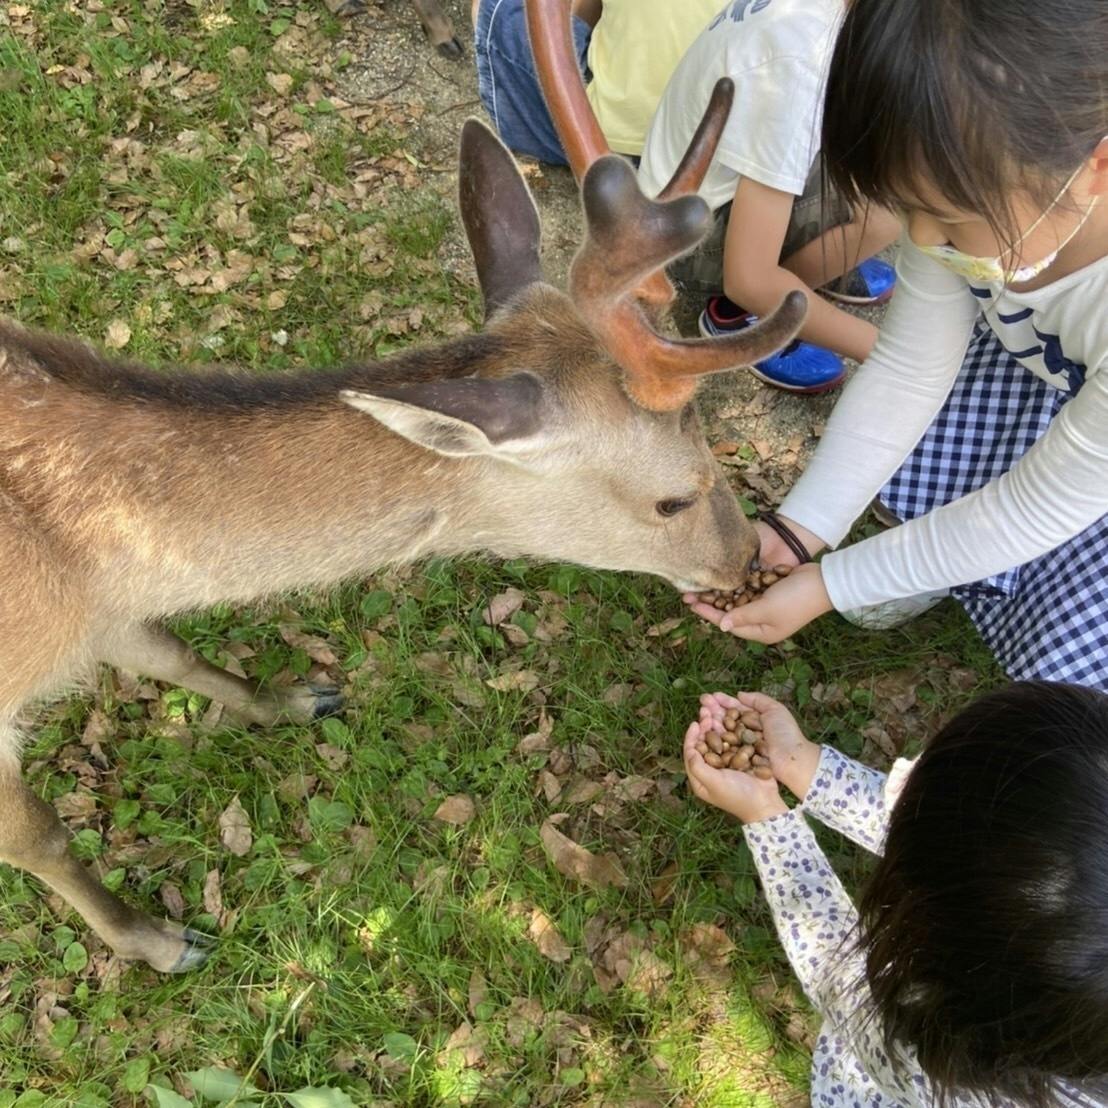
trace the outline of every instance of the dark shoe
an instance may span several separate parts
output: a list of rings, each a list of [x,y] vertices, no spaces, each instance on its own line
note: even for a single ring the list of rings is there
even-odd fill
[[[835,353],[805,342],[795,340],[784,349],[752,366],[754,375],[774,386],[787,391],[801,393],[819,393],[835,388],[843,381],[845,374],[843,359]],[[717,296],[709,299],[699,319],[700,334],[707,338],[719,337],[741,331],[756,322],[756,317],[735,305],[725,297]]]

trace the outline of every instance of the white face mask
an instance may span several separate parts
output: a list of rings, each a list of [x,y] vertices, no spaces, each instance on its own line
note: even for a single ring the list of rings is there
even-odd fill
[[[1078,224],[1054,250],[1038,262],[1011,269],[1005,267],[1003,260],[1006,255],[1014,253],[1019,246],[1046,218],[1070,188],[1084,168],[1083,163],[1071,176],[1050,204],[1035,221],[1005,253],[993,258],[970,255],[949,244],[918,246],[920,250],[969,281],[1003,285],[1018,284],[1029,281],[1047,269],[1087,222],[1100,198],[1099,194],[1094,196]]]

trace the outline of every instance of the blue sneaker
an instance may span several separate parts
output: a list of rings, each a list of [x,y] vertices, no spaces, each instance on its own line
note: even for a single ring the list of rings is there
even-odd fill
[[[846,274],[826,284],[821,290],[828,298],[844,303],[855,305],[875,305],[885,302],[892,296],[896,282],[896,273],[893,267],[879,258],[869,258]]]
[[[760,379],[783,390],[799,393],[821,393],[835,388],[844,381],[845,373],[843,359],[833,352],[799,340],[795,340],[784,349],[753,365],[752,372]],[[699,318],[699,332],[706,338],[721,337],[745,329],[756,321],[756,317],[735,305],[724,296],[711,297]]]

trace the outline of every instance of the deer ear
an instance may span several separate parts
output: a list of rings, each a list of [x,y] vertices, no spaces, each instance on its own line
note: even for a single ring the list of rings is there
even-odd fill
[[[539,378],[530,373],[523,372],[499,379],[469,377],[378,388],[375,392],[344,390],[339,395],[344,402],[369,414],[394,432],[423,447],[448,456],[515,456],[534,450],[545,443],[544,419],[549,407],[545,390]]]
[[[543,279],[540,260],[541,229],[538,212],[528,187],[511,153],[491,130],[478,120],[470,117],[463,125],[460,144],[459,205],[484,298],[486,319],[524,288]]]

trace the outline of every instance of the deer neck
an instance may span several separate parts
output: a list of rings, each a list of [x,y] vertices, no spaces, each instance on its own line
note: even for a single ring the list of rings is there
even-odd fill
[[[514,552],[519,540],[511,511],[513,478],[483,459],[445,457],[418,447],[352,409],[338,405],[332,410],[293,417],[262,414],[227,425],[184,431],[179,450],[166,451],[166,462],[150,471],[149,487],[134,489],[130,503],[121,507],[125,521],[106,569],[142,582],[134,599],[144,615],[227,601],[244,602],[287,589],[324,586],[436,555],[454,556],[479,551]]]

